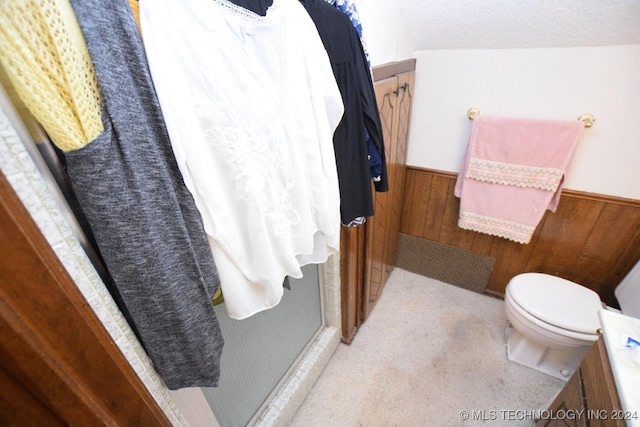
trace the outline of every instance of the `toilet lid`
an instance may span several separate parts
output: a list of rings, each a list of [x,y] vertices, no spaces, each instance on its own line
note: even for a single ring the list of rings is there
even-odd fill
[[[549,324],[565,329],[578,332],[594,334],[600,326],[598,313],[602,308],[602,303],[597,293],[587,288],[570,281],[551,275],[539,273],[525,273],[516,276],[510,281],[507,287],[507,291],[516,303],[531,315]]]

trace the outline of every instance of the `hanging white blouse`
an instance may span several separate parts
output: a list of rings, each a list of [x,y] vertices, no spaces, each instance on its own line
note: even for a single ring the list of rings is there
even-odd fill
[[[140,6],[143,38],[154,83],[180,170],[202,216],[220,278],[227,311],[232,318],[242,319],[278,304],[282,296],[285,276],[302,277],[300,266],[310,263],[321,263],[339,249],[340,220],[338,183],[332,137],[343,113],[343,105],[326,52],[312,21],[298,0],[275,0],[265,16],[259,16],[226,0],[142,0]]]

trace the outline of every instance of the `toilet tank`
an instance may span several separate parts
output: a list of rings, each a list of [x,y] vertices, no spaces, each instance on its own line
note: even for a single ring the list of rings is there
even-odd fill
[[[614,292],[621,309],[624,314],[630,316],[640,319],[640,259],[629,273],[625,277],[616,288]]]

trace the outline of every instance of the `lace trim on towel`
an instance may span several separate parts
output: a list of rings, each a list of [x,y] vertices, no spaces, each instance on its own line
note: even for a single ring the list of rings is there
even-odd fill
[[[508,239],[518,243],[524,244],[528,244],[536,228],[525,224],[498,218],[486,216],[464,211],[461,211],[458,223],[459,227],[465,229]]]
[[[556,191],[563,175],[564,171],[561,169],[546,167],[540,167],[499,162],[475,158],[470,158],[465,177],[479,181],[497,184],[514,186],[526,188],[534,188],[547,191]]]

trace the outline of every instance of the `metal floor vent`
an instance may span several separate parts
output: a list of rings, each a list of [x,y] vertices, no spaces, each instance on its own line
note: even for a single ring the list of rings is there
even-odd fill
[[[495,258],[480,254],[456,247],[400,233],[399,238],[396,266],[402,269],[479,293],[484,293],[488,283],[489,277],[494,267],[496,260]]]

